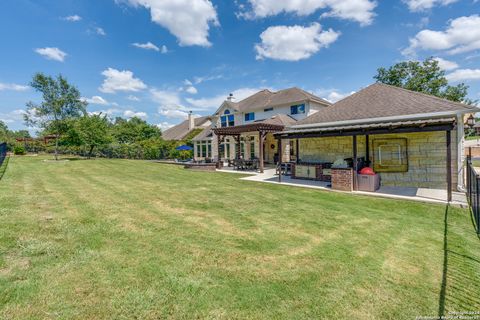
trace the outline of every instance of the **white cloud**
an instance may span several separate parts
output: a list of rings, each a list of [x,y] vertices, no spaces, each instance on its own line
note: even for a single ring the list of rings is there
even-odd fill
[[[471,16],[465,16],[454,19],[450,21],[445,31],[435,31],[426,29],[419,32],[414,37],[409,39],[410,45],[402,51],[402,54],[409,56],[414,56],[417,50],[426,50],[447,51],[448,54],[456,54],[463,53],[480,49],[480,15],[473,15]]]
[[[345,0],[341,1],[337,0],[249,0],[251,7],[251,11],[244,11],[239,15],[248,18],[262,18],[277,15],[283,12],[288,13],[294,13],[301,16],[309,15],[314,13],[318,10],[324,9],[328,10],[320,16],[325,17],[335,17],[359,22],[362,26],[371,24],[375,15],[373,11],[376,6],[376,2],[368,0]]]
[[[204,82],[209,81],[221,79],[225,76],[221,75],[223,74],[219,74],[217,75],[204,76],[194,77],[194,79],[193,79],[195,84],[199,84]]]
[[[164,108],[175,109],[181,107],[181,100],[178,93],[179,92],[162,90],[154,89],[150,90],[150,91],[152,98],[153,101],[159,104]]]
[[[322,31],[321,24],[315,23],[308,27],[297,26],[272,26],[265,30],[260,36],[262,42],[254,46],[257,53],[256,59],[270,58],[276,60],[295,61],[308,58],[317,52],[322,48],[327,47],[332,43],[336,41],[341,33],[332,30]]]
[[[455,71],[446,75],[447,80],[454,82],[464,81],[479,80],[480,80],[480,69],[459,69]]]
[[[81,99],[89,104],[106,105],[110,104],[109,103],[109,102],[100,96],[93,96],[90,98],[83,98]]]
[[[170,109],[159,109],[158,111],[160,115],[164,116],[168,118],[175,119],[182,119],[184,120],[188,118],[188,116],[189,112],[185,111]]]
[[[127,118],[131,118],[135,117],[139,118],[143,120],[146,120],[148,116],[145,112],[136,112],[131,110],[127,110],[122,114]]]
[[[43,48],[38,48],[34,51],[47,59],[62,62],[64,61],[67,54],[58,48],[54,47],[47,47]]]
[[[95,31],[98,35],[105,36],[106,36],[106,33],[103,28],[99,27],[97,27],[96,26]]]
[[[198,90],[193,86],[189,86],[184,90],[188,93],[193,94],[197,94],[198,92]]]
[[[142,6],[150,10],[151,17],[152,21],[169,30],[178,39],[180,46],[189,46],[193,45],[206,46],[210,46],[211,44],[208,39],[210,25],[219,26],[216,10],[210,0],[171,0],[167,1],[161,0],[125,0],[122,2],[127,2],[135,6]]]
[[[10,83],[0,83],[0,91],[5,91],[9,90],[14,91],[25,91],[29,89],[30,87],[28,86],[16,84]]]
[[[0,113],[0,121],[2,121],[5,123],[12,123],[16,122],[23,121],[23,117],[25,113],[25,110],[19,109],[18,109],[5,113]]]
[[[140,101],[140,98],[137,97],[133,95],[129,95],[127,98],[128,100],[137,102]]]
[[[160,53],[164,54],[168,53],[168,48],[164,45],[163,45],[160,47],[157,46],[151,42],[146,42],[148,43],[132,43],[132,45],[138,48],[144,49],[147,50],[153,50]]]
[[[320,89],[315,91],[315,94],[332,103],[334,103],[345,98],[350,95],[355,93],[355,91],[352,91],[349,93],[342,92],[336,89]]]
[[[154,44],[150,42],[146,42],[148,43],[132,43],[132,45],[138,48],[149,50],[153,50],[159,52],[160,50],[160,48]]]
[[[438,63],[439,68],[445,71],[448,71],[453,70],[458,68],[459,66],[458,64],[452,61],[446,60],[442,58],[438,57],[434,58]]]
[[[111,108],[104,110],[100,110],[91,112],[87,112],[91,115],[94,115],[105,114],[109,116],[113,116],[118,115],[120,114],[122,110],[115,108]]]
[[[443,6],[459,1],[457,0],[404,0],[403,2],[407,4],[409,8],[410,11],[412,11],[416,12],[430,9],[437,5],[439,6]]]
[[[186,98],[186,101],[193,106],[198,110],[214,110],[218,108],[225,101],[229,94],[228,92],[223,94],[212,97],[195,99],[191,98]],[[232,92],[232,93],[236,101],[240,101],[253,94],[263,89],[257,88],[242,88]]]
[[[163,131],[164,131],[174,126],[175,125],[168,122],[162,122],[156,125],[156,126],[162,130]]]
[[[63,17],[62,19],[66,21],[73,22],[77,22],[82,20],[82,17],[78,15],[71,15],[69,16]]]
[[[147,85],[143,81],[139,79],[134,77],[132,72],[127,70],[120,71],[112,68],[108,68],[101,73],[105,76],[102,86],[98,89],[102,92],[107,93],[115,93],[118,91],[131,91],[136,92],[147,88]]]

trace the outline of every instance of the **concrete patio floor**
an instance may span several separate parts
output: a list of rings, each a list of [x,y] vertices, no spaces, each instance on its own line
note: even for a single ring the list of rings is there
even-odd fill
[[[355,191],[351,193],[358,194],[391,198],[436,203],[447,203],[447,190],[407,187],[393,187],[383,186],[375,192]],[[279,183],[275,168],[269,168],[265,169],[263,174],[252,171],[237,171],[230,168],[226,168],[219,170],[216,172],[240,173],[250,175],[239,179],[244,180],[268,183],[279,184],[297,187],[311,188],[336,192],[344,192],[331,189],[329,182],[316,181],[312,180],[293,179],[289,176],[282,176],[282,182]],[[467,206],[467,202],[465,193],[459,192],[453,192],[451,204]]]

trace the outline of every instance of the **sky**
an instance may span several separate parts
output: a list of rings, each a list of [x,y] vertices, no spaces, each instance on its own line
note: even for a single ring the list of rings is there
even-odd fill
[[[403,60],[422,60],[431,56],[437,58],[451,84],[463,82],[470,86],[469,95],[470,99],[480,99],[480,0],[235,0],[229,1],[209,0],[0,0],[0,117],[12,130],[24,129],[23,115],[27,101],[40,102],[42,97],[28,85],[34,74],[39,71],[53,76],[61,74],[79,89],[83,98],[89,103],[87,111],[129,118],[136,116],[165,129],[184,120],[190,110],[197,115],[211,115],[231,92],[239,100],[262,89],[278,90],[295,86],[334,102],[373,83],[377,68],[390,66]]]

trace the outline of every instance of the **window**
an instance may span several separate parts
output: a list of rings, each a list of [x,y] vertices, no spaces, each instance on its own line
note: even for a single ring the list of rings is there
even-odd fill
[[[208,158],[212,158],[212,146],[210,141],[207,141],[207,156]]]
[[[203,142],[202,145],[202,155],[203,157],[207,157],[207,147],[206,142]]]
[[[251,121],[255,120],[255,113],[253,112],[249,112],[251,113],[246,113],[245,116],[245,121]]]
[[[197,149],[196,147],[197,155],[197,157],[200,158],[201,156],[201,146],[199,141],[196,145]]]
[[[254,159],[255,157],[255,139],[256,138],[252,137],[249,139],[251,140],[250,145],[250,159]]]
[[[227,140],[225,151],[226,149],[225,158],[230,159],[230,144]]]
[[[266,108],[265,107],[264,112],[268,112],[273,111],[273,107],[268,107],[270,108]]]
[[[224,111],[224,116],[223,114],[220,118],[221,123],[221,127],[234,126],[234,116],[228,109]]]
[[[295,105],[291,106],[291,113],[292,115],[299,114],[304,114],[305,112],[305,104],[298,104],[300,105]]]

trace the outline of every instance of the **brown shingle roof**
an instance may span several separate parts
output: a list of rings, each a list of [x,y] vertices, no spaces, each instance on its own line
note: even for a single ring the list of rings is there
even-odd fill
[[[210,127],[206,128],[192,139],[192,141],[210,140],[212,137],[212,129],[213,128]]]
[[[267,89],[260,91],[238,102],[225,101],[229,104],[229,106],[241,112],[265,108],[268,107],[281,105],[309,100],[310,101],[314,101],[321,104],[330,105],[328,101],[307,92],[298,88],[295,87],[273,92]]]
[[[181,140],[187,136],[190,131],[189,129],[189,125],[188,120],[186,120],[181,123],[173,127],[166,130],[162,133],[162,136],[164,140]],[[195,127],[202,127],[210,118],[209,116],[205,116],[203,117],[199,117],[194,119],[195,123]]]
[[[292,126],[293,125],[297,123],[297,120],[288,115],[284,114],[277,114],[265,120],[260,121],[260,122],[269,124],[278,125],[282,125],[286,127]]]
[[[402,116],[437,113],[454,112],[478,112],[477,108],[460,103],[451,101],[433,96],[396,87],[379,83],[375,83],[344,99],[330,106],[319,111],[303,120],[298,122],[297,125],[330,123],[340,121],[359,120],[374,121],[375,118]]]

